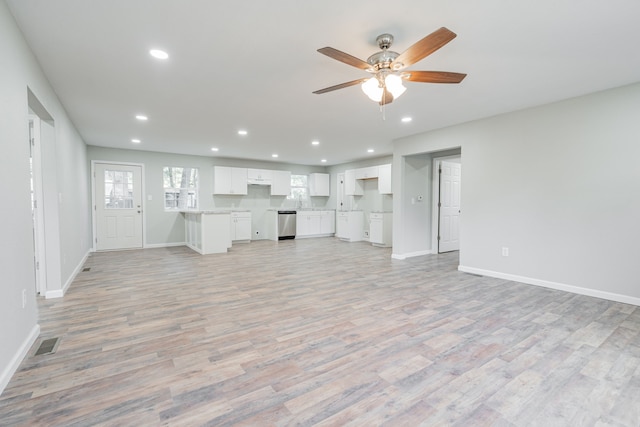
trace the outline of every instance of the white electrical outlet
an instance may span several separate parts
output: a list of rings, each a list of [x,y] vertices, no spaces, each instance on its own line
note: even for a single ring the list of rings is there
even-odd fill
[[[508,257],[509,255],[509,248],[507,247],[502,247],[502,256],[504,257]]]
[[[22,292],[22,308],[25,308],[26,306],[27,298],[26,289],[23,289]]]

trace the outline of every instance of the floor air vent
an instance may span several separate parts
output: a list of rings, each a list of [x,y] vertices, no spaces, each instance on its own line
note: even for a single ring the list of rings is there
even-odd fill
[[[58,345],[59,339],[60,338],[50,338],[52,339],[47,339],[43,341],[42,342],[37,350],[35,354],[35,356],[55,353],[56,350]]]
[[[91,268],[89,267],[85,267],[87,268],[82,268],[84,269],[81,271],[86,272],[90,271]]]

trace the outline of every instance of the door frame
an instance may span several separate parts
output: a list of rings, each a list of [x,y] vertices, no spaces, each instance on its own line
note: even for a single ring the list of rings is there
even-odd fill
[[[96,252],[97,229],[96,208],[97,210],[96,199],[96,183],[95,168],[96,164],[102,164],[120,166],[136,166],[141,168],[141,189],[142,225],[142,248],[146,248],[146,218],[145,175],[145,168],[143,163],[122,162],[102,160],[91,160],[91,206],[92,228],[92,239],[91,252]]]
[[[31,158],[33,194],[35,206],[35,217],[33,218],[34,248],[35,263],[34,267],[36,283],[36,293],[45,296],[47,291],[47,269],[46,254],[44,207],[44,200],[42,182],[42,164],[40,126],[41,119],[36,115],[29,115],[28,119],[29,133],[30,155]]]
[[[435,254],[439,254],[438,234],[439,236],[439,213],[438,204],[440,195],[439,180],[439,172],[440,162],[445,161],[459,159],[462,165],[462,154],[457,154],[453,155],[438,157],[434,157],[432,160],[433,177],[432,178],[432,216],[431,235],[432,239],[431,246],[431,253]],[[460,240],[461,242],[461,235]]]

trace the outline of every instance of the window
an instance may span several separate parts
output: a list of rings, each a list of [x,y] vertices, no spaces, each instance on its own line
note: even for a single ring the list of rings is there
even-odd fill
[[[104,205],[105,209],[133,209],[133,172],[117,170],[105,170],[104,174],[105,196]]]
[[[163,172],[165,207],[166,210],[197,209],[198,205],[198,169],[189,167],[164,167]]]
[[[291,193],[288,199],[297,201],[301,202],[309,199],[308,192],[308,175],[295,175],[291,174]]]

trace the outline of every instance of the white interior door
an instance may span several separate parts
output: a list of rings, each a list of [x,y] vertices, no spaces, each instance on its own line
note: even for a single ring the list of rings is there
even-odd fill
[[[439,217],[438,250],[439,253],[459,250],[460,245],[459,236],[460,200],[461,174],[461,164],[457,163],[442,161],[440,164],[439,192],[440,196],[439,205]]]
[[[31,190],[32,212],[34,244],[34,264],[36,284],[36,292],[42,295],[46,294],[46,253],[45,246],[43,204],[42,183],[42,169],[40,143],[40,119],[36,116],[29,117],[29,136],[30,150],[31,172]]]
[[[107,250],[141,248],[143,240],[142,233],[143,218],[142,213],[142,173],[142,166],[101,163],[96,163],[94,170],[95,211],[96,215],[96,250]]]

